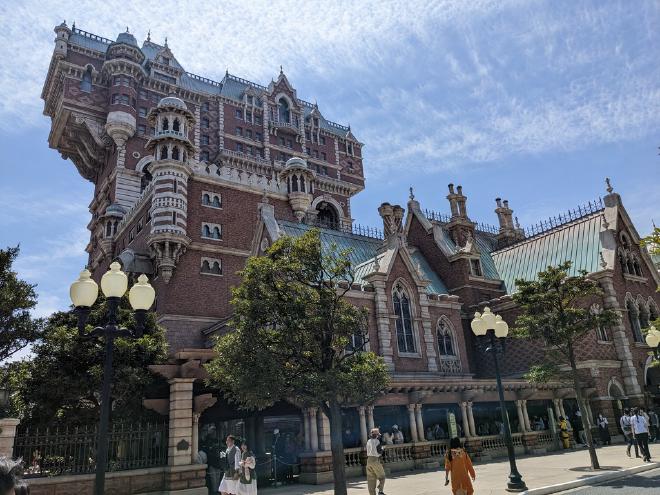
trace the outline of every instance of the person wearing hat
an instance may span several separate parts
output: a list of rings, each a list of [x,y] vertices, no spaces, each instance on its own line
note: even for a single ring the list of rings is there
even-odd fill
[[[392,426],[392,439],[394,444],[403,444],[404,442],[404,438],[403,434],[399,429],[398,424],[397,426],[396,424]]]
[[[378,495],[384,495],[383,491],[386,478],[385,471],[381,459],[383,451],[380,441],[380,432],[378,427],[371,430],[369,439],[366,446],[367,456],[367,462],[366,471],[369,495],[377,495],[376,487],[378,484]]]

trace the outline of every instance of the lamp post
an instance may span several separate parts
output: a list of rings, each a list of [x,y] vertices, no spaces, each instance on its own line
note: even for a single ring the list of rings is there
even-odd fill
[[[527,489],[522,477],[517,469],[513,445],[505,402],[497,352],[504,352],[498,348],[496,338],[505,338],[508,334],[508,324],[504,321],[500,315],[496,315],[491,312],[490,308],[486,307],[483,314],[476,312],[474,318],[471,323],[471,328],[476,337],[488,335],[489,339],[489,345],[484,351],[491,352],[494,360],[498,392],[505,439],[510,466],[509,480],[507,484],[507,491],[523,491]]]
[[[103,379],[101,393],[101,410],[97,443],[95,482],[94,495],[103,495],[104,491],[108,444],[107,436],[110,412],[110,396],[113,368],[113,356],[114,340],[119,337],[130,338],[140,338],[143,333],[147,310],[152,306],[155,298],[155,292],[144,273],[140,276],[129,292],[129,302],[135,311],[136,327],[133,331],[119,327],[117,323],[119,304],[128,287],[128,278],[118,262],[113,262],[101,280],[101,289],[107,298],[108,320],[106,325],[94,328],[90,333],[85,333],[85,326],[92,307],[98,296],[98,286],[87,269],[81,272],[78,280],[71,284],[70,296],[78,317],[78,330],[81,337],[105,338],[105,351]]]
[[[652,349],[653,355],[653,359],[660,360],[660,353],[658,347],[660,343],[660,332],[652,324],[649,329],[645,339],[648,346]]]

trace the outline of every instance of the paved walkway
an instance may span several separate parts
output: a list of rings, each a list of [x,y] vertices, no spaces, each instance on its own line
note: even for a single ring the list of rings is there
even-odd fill
[[[517,462],[518,468],[529,489],[566,482],[606,472],[630,468],[644,464],[641,459],[626,457],[624,444],[596,449],[602,470],[597,473],[592,472],[589,466],[589,455],[586,449],[519,458]],[[393,473],[386,483],[385,490],[386,495],[450,495],[450,488],[444,486],[444,472],[433,471]],[[505,490],[509,467],[507,459],[476,464],[477,479],[475,483],[475,495],[499,495],[507,493]],[[312,486],[308,485],[295,485],[264,490],[269,495],[333,495],[332,485]],[[366,479],[357,478],[349,481],[349,495],[367,495]],[[654,459],[660,459],[660,443],[650,445],[651,454]]]

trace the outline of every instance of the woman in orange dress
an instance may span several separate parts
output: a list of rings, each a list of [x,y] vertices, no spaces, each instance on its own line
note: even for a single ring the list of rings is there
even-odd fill
[[[452,493],[455,495],[472,495],[474,491],[471,480],[475,480],[476,476],[471,460],[466,451],[462,448],[461,443],[459,438],[452,438],[450,442],[450,447],[445,456],[445,468],[446,480],[445,485],[449,484],[449,474],[451,471],[451,477]]]

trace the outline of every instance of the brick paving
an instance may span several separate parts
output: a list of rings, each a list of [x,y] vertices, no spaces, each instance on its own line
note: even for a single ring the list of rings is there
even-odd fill
[[[516,463],[529,489],[566,482],[606,472],[630,468],[644,464],[641,459],[629,458],[625,455],[625,446],[619,445],[599,448],[597,451],[602,470],[595,474],[589,467],[589,456],[586,448],[537,456],[520,457]],[[444,486],[444,473],[438,471],[392,473],[386,484],[385,489],[386,495],[431,495],[450,494],[450,488]],[[498,495],[507,493],[505,489],[509,468],[507,458],[476,464],[477,479],[475,483],[475,495]],[[311,486],[307,485],[298,485],[263,490],[270,495],[333,495],[332,485]],[[349,495],[367,495],[367,490],[365,477],[349,480]],[[660,459],[660,443],[651,445],[652,457]]]

